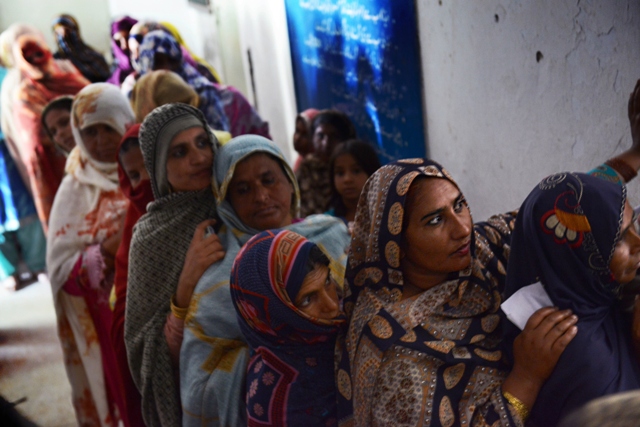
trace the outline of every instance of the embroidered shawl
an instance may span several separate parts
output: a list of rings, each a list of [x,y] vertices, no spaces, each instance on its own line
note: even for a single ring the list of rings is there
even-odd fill
[[[532,419],[537,425],[552,426],[557,424],[562,417],[593,399],[609,394],[640,388],[640,368],[632,350],[629,322],[622,314],[617,300],[621,285],[614,279],[609,266],[616,244],[620,238],[622,219],[627,196],[625,186],[586,174],[564,172],[547,177],[536,186],[520,208],[512,238],[512,248],[505,297],[509,296],[522,287],[540,281],[555,305],[562,309],[570,308],[578,317],[578,332],[563,353],[551,376],[540,391],[532,412]],[[505,327],[505,349],[509,351],[520,329],[508,321]]]
[[[407,194],[412,183],[418,176],[448,180],[457,186],[447,171],[435,162],[424,159],[405,159],[384,166],[371,176],[363,189],[356,215],[345,279],[348,295],[345,301],[345,311],[350,319],[347,334],[337,345],[337,381],[340,424],[347,426],[389,425],[404,426],[455,425],[523,425],[502,395],[499,387],[511,368],[505,363],[500,346],[501,337],[499,308],[505,277],[510,235],[514,220],[512,215],[496,216],[475,225],[471,243],[472,259],[468,269],[450,274],[444,282],[413,297],[402,301],[403,273],[400,267],[400,251]]]

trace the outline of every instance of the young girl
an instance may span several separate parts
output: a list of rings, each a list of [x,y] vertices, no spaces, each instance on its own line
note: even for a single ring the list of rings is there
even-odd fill
[[[350,140],[338,145],[333,153],[330,164],[330,169],[332,196],[327,214],[338,217],[349,223],[354,221],[356,209],[361,191],[368,178],[381,166],[376,153],[370,144],[359,140]]]

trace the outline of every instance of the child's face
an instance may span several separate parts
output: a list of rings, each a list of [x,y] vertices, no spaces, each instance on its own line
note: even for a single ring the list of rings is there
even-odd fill
[[[357,201],[364,186],[369,176],[360,166],[351,154],[344,154],[336,157],[334,164],[334,184],[337,191],[344,201]]]
[[[125,153],[120,155],[120,162],[134,189],[140,185],[143,180],[148,180],[149,176],[144,164],[143,158],[140,147],[132,147]]]

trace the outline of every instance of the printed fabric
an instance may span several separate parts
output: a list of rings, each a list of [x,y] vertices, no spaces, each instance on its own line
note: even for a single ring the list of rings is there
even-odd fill
[[[247,366],[249,359],[249,348],[238,323],[229,288],[229,280],[234,259],[244,244],[254,235],[262,231],[247,227],[238,217],[226,198],[227,190],[237,164],[247,157],[258,152],[265,152],[278,159],[293,184],[295,197],[293,207],[296,212],[299,205],[299,192],[290,167],[286,162],[282,153],[273,142],[257,135],[245,135],[233,139],[221,148],[215,162],[218,213],[224,225],[217,234],[225,250],[225,257],[207,269],[196,286],[185,322],[184,338],[180,355],[180,374],[183,411],[183,426],[188,427],[246,425],[244,394]],[[340,259],[338,253],[343,252],[348,243],[348,233],[343,223],[331,217],[319,215],[286,227],[322,247],[333,258]]]
[[[364,188],[356,215],[345,279],[348,295],[345,301],[345,311],[349,319],[347,334],[338,340],[336,352],[337,361],[338,415],[342,426],[392,425],[397,426],[522,426],[523,422],[503,397],[500,387],[510,368],[505,362],[500,346],[501,336],[499,307],[505,280],[511,230],[514,224],[514,214],[498,215],[474,226],[471,245],[472,260],[469,268],[452,274],[442,283],[411,298],[402,300],[403,275],[400,265],[400,251],[407,194],[412,183],[418,177],[448,180],[457,186],[447,171],[437,163],[426,159],[405,159],[384,166],[371,176]]]
[[[626,187],[616,182],[615,176],[599,167],[595,176],[566,172],[548,176],[537,185],[520,208],[512,238],[512,248],[505,297],[510,296],[522,287],[540,281],[555,305],[562,309],[570,308],[578,317],[578,332],[561,356],[552,374],[541,390],[532,411],[532,420],[536,425],[555,426],[562,417],[593,399],[606,395],[640,388],[640,368],[633,352],[628,318],[624,317],[619,305],[620,284],[615,280],[609,266],[616,244],[620,240],[623,214],[626,201]],[[505,350],[509,352],[519,329],[508,320],[505,324]]]
[[[247,369],[246,392],[248,426],[276,425],[281,426],[326,426],[337,425],[336,393],[333,356],[336,336],[340,328],[345,325],[344,317],[328,320],[310,317],[295,306],[292,300],[296,295],[289,295],[290,289],[298,289],[305,278],[305,268],[310,248],[315,245],[300,235],[289,230],[270,230],[258,234],[248,241],[236,257],[231,275],[231,294],[238,316],[240,327],[251,348],[251,358]],[[338,259],[331,262],[335,266],[344,255],[343,248],[335,247]]]

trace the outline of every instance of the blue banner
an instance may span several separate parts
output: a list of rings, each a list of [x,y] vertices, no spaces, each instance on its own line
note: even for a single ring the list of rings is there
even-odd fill
[[[310,108],[335,108],[348,114],[356,127],[359,137],[375,145],[383,162],[404,158],[425,156],[425,148],[420,57],[415,0],[285,0],[298,111]]]

